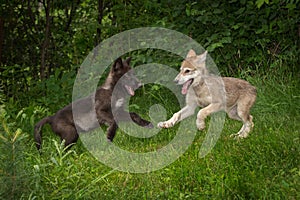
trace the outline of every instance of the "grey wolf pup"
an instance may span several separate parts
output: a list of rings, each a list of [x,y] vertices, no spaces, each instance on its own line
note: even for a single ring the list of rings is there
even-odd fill
[[[61,140],[65,140],[65,146],[75,143],[79,137],[78,132],[86,132],[94,129],[103,124],[108,125],[107,136],[108,141],[112,141],[116,133],[117,127],[116,120],[121,121],[129,121],[125,116],[130,116],[133,121],[137,124],[144,127],[152,128],[153,126],[151,123],[143,119],[137,114],[132,112],[130,113],[125,112],[123,106],[125,95],[134,95],[134,90],[141,86],[140,81],[136,78],[130,66],[131,57],[124,61],[120,58],[118,58],[111,67],[109,74],[105,81],[105,83],[96,90],[96,92],[87,97],[78,100],[57,111],[53,116],[46,117],[36,124],[34,128],[34,136],[37,148],[37,149],[41,149],[42,139],[41,132],[42,126],[46,123],[50,124],[53,131],[60,136]],[[118,81],[120,81],[117,91],[113,94],[114,89]],[[113,112],[119,114],[114,118]]]
[[[237,138],[246,138],[253,127],[253,118],[250,114],[250,110],[256,99],[256,88],[246,81],[240,79],[229,77],[219,77],[209,74],[209,73],[206,67],[206,63],[207,51],[200,55],[196,55],[195,50],[190,50],[187,55],[186,59],[182,62],[179,74],[177,76],[174,81],[178,84],[182,85],[182,94],[186,96],[186,106],[178,112],[173,115],[169,120],[157,123],[159,128],[168,128],[173,126],[178,122],[193,114],[198,106],[202,107],[197,115],[196,125],[199,130],[203,130],[205,127],[205,118],[211,114],[222,110],[226,112],[230,118],[237,120],[242,121],[243,125],[239,132],[231,135]]]

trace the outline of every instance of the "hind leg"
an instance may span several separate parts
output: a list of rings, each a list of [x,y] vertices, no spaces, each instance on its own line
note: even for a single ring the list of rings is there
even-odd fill
[[[233,106],[229,111],[228,109],[227,113],[229,117],[230,118],[236,120],[241,121],[243,120],[239,117],[237,109],[237,105]]]
[[[252,117],[253,118],[250,114],[249,117],[247,121],[244,121],[243,119],[243,125],[239,131],[238,133],[230,135],[232,137],[234,137],[238,139],[239,138],[244,138],[248,137],[249,133],[253,127],[254,125],[252,121]]]
[[[72,125],[71,124],[59,123],[60,124],[56,124],[53,128],[53,131],[60,136],[60,137],[63,142],[64,139],[65,143],[65,147],[66,147],[72,144],[76,143],[79,137],[79,136],[75,127]]]
[[[236,138],[246,138],[249,134],[254,125],[252,120],[253,118],[250,114],[250,109],[252,106],[254,102],[250,100],[246,101],[241,101],[237,104],[236,109],[236,113],[234,112],[235,110],[232,111],[228,113],[231,118],[234,119],[239,120],[243,122],[243,126],[241,128],[238,133],[230,135]]]
[[[65,132],[67,133],[61,135],[61,139],[64,140],[65,140],[65,147],[69,147],[68,146],[70,147],[77,142],[77,141],[79,137],[79,136],[75,128],[73,126],[72,128],[70,127],[68,131],[69,132]]]

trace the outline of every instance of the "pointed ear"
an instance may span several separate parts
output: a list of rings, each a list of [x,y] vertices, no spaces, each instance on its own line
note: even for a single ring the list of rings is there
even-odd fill
[[[116,71],[121,68],[123,67],[122,59],[120,58],[118,58],[114,63],[112,68],[115,72]]]
[[[126,63],[129,65],[131,61],[131,57],[130,57],[126,59]]]
[[[199,64],[205,62],[207,55],[207,51],[206,51],[202,54],[197,56],[197,63]]]
[[[194,57],[196,56],[196,52],[192,49],[188,52],[187,57],[187,58]]]

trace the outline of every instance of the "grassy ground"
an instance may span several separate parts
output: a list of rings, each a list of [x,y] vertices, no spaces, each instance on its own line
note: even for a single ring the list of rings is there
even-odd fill
[[[221,136],[212,151],[205,158],[199,158],[199,152],[207,130],[203,131],[198,131],[195,139],[187,151],[174,162],[160,170],[140,174],[121,172],[99,163],[85,148],[82,142],[78,142],[70,151],[65,152],[58,140],[48,128],[44,131],[44,145],[43,154],[39,155],[35,148],[30,131],[16,129],[21,126],[10,122],[9,117],[2,113],[0,153],[1,158],[0,171],[0,199],[7,199],[146,199],[300,199],[300,112],[299,80],[290,79],[285,80],[263,77],[249,79],[249,81],[258,87],[258,99],[252,111],[255,126],[249,138],[239,141],[231,139],[229,135],[238,131],[242,124],[227,118]],[[138,139],[128,136],[121,131],[118,132],[114,142],[121,147],[136,152],[152,151],[161,148],[173,139],[178,128],[174,128],[162,131],[151,139]],[[140,113],[147,113],[149,105],[164,100],[165,105],[171,103],[172,106],[166,108],[169,116],[179,108],[171,97],[163,96],[163,92],[156,91],[156,97],[152,98],[150,93],[155,91],[147,90],[138,92],[139,98],[133,100],[133,109]]]

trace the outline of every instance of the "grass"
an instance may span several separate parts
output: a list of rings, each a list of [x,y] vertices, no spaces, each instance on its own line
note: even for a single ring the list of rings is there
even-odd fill
[[[132,173],[122,172],[111,168],[97,161],[85,148],[82,142],[78,142],[70,151],[66,151],[49,129],[44,130],[44,140],[43,153],[39,156],[32,139],[31,129],[18,129],[18,127],[27,127],[25,117],[21,124],[12,123],[13,119],[2,110],[2,115],[0,129],[0,160],[0,199],[7,199],[300,199],[300,146],[299,81],[292,79],[287,80],[263,77],[249,79],[258,89],[258,99],[252,111],[254,118],[255,127],[247,139],[237,141],[228,136],[238,131],[242,124],[227,118],[221,136],[212,150],[205,158],[199,158],[199,152],[207,130],[203,131],[198,131],[192,144],[185,153],[171,164],[157,171],[146,173]],[[119,130],[114,142],[118,146],[133,152],[143,152],[154,151],[166,145],[175,137],[178,126],[171,129],[165,130],[150,138],[141,139],[132,137]],[[179,109],[173,97],[162,90],[151,90],[151,86],[137,92],[138,98],[132,100],[132,108],[146,117],[150,106],[157,103],[173,106],[165,107],[168,117]],[[33,114],[27,118],[32,121]],[[155,94],[152,99],[151,94]]]

